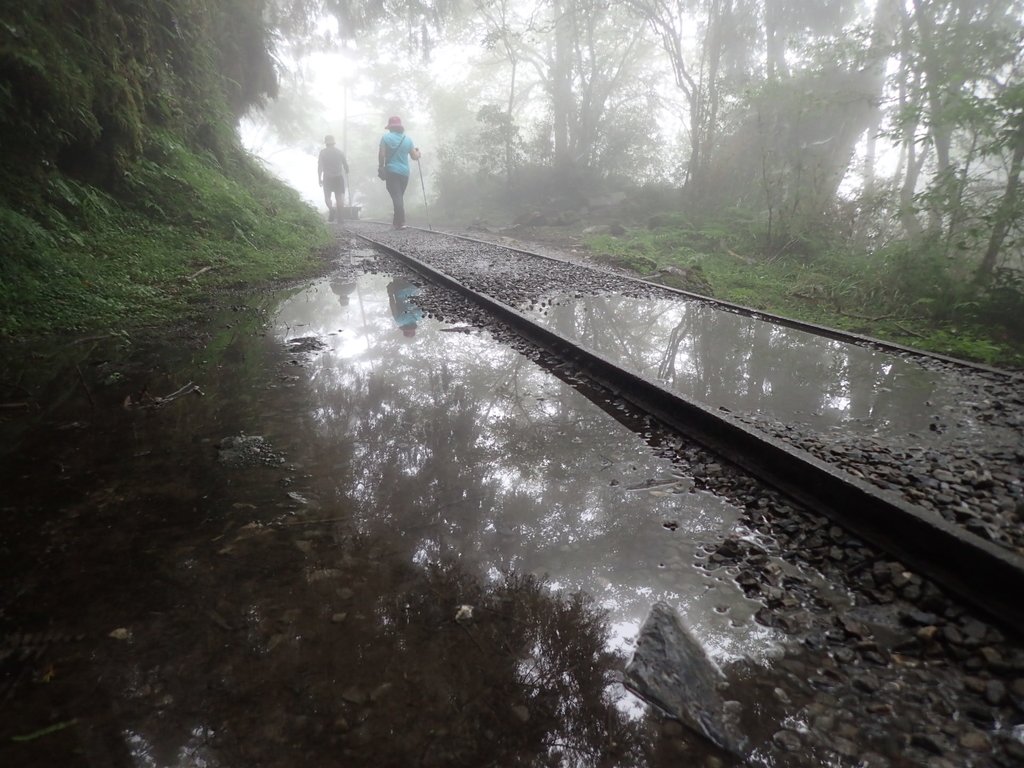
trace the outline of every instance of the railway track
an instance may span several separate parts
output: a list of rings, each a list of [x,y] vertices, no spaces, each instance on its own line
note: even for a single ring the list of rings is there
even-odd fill
[[[641,367],[610,358],[585,340],[562,333],[543,317],[558,301],[557,292],[575,299],[597,295],[628,296],[643,302],[674,300],[793,329],[845,345],[879,351],[944,376],[980,382],[981,394],[973,393],[990,406],[1020,390],[1016,374],[771,315],[519,249],[458,235],[420,230],[395,231],[367,223],[352,225],[348,229],[371,245],[400,260],[428,280],[458,292],[510,326],[527,339],[573,365],[580,373],[674,430],[694,440],[812,510],[826,516],[988,614],[1001,625],[1024,635],[1024,563],[1012,526],[1021,498],[1022,424],[1011,399],[1009,419],[997,428],[987,410],[969,425],[974,446],[986,443],[986,425],[1001,442],[996,478],[989,474],[982,483],[939,483],[934,497],[888,472],[883,480],[871,476],[880,451],[868,451],[868,459],[849,460],[848,454],[863,454],[863,445],[878,446],[877,434],[851,442],[834,428],[809,449],[786,434],[787,425],[714,407],[659,380]],[[1002,484],[1008,493],[1000,500],[1006,514],[1000,525],[968,527],[978,518],[959,514],[978,487]],[[887,442],[903,440],[911,455],[918,451],[941,456],[944,448],[941,430],[931,429],[926,437],[885,434]],[[989,531],[991,527],[1010,532],[1000,540]],[[841,450],[829,445],[828,435],[836,436]]]
[[[1010,768],[1024,762],[1024,642],[910,566],[719,456],[773,430],[757,407],[779,419],[792,405],[767,396],[793,380],[767,377],[764,395],[721,412],[718,400],[654,410],[645,380],[673,399],[688,392],[649,349],[624,367],[614,348],[636,353],[638,339],[614,311],[675,321],[672,292],[610,274],[436,235],[365,227],[361,232],[475,290],[463,293],[416,276],[409,264],[344,232],[329,275],[281,293],[272,312],[261,294],[248,311],[233,306],[209,325],[210,339],[231,328],[228,351],[136,351],[117,370],[160,372],[158,381],[202,380],[208,396],[155,411],[124,410],[122,388],[98,386],[109,365],[81,365],[102,414],[83,392],[21,440],[8,465],[3,548],[10,597],[0,613],[0,697],[12,703],[0,765],[75,764],[128,764],[150,754],[163,766],[192,753],[219,764],[294,765],[296,744],[308,764],[523,764],[819,768],[825,766]],[[999,413],[982,402],[1013,381],[939,360],[920,375],[979,377],[986,394],[966,419],[920,435],[930,454],[951,437],[965,452],[979,430],[1001,444],[1014,425],[987,423]],[[826,468],[841,478],[853,446],[837,440],[848,431],[860,441],[898,442],[905,402],[879,403],[866,423],[810,414],[823,445],[842,450]],[[781,444],[783,458],[803,457],[814,430],[805,429]],[[686,304],[716,317],[711,301],[686,298]],[[237,456],[240,443],[263,445],[259,456]],[[684,435],[718,441],[718,455]],[[123,743],[124,760],[110,760],[108,746]],[[684,342],[674,363],[700,351]],[[708,351],[726,354],[722,333]],[[611,324],[586,326],[605,312]],[[708,338],[703,325],[685,339]],[[978,488],[993,501],[1000,488]]]

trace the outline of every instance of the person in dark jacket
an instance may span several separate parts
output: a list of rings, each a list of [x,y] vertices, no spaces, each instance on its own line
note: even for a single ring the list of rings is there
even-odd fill
[[[406,133],[400,117],[392,115],[389,119],[386,127],[387,131],[382,138],[379,145],[378,162],[379,171],[383,171],[387,190],[392,199],[394,208],[393,225],[397,230],[405,227],[404,195],[410,178],[410,167],[409,160],[418,161],[421,156],[420,150],[416,148],[414,142]]]
[[[339,208],[343,207],[346,179],[349,169],[344,153],[335,147],[335,140],[333,136],[329,135],[324,138],[325,148],[319,152],[318,167],[318,180],[323,189],[325,202],[328,209],[328,217],[331,222],[340,217]],[[334,203],[332,206],[332,193],[334,197]]]

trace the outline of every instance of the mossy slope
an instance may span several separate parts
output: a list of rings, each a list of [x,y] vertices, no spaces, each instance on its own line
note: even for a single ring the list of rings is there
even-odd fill
[[[199,283],[241,283],[300,273],[311,268],[313,248],[327,239],[321,221],[296,195],[268,176],[240,147],[235,127],[239,114],[274,94],[276,82],[262,2],[195,0],[46,0],[0,11],[0,243],[0,335],[15,335],[158,322],[184,312]]]

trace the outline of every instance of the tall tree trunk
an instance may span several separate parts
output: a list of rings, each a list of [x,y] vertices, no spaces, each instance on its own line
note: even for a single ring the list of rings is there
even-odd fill
[[[1004,192],[994,217],[995,221],[983,259],[976,273],[977,282],[988,282],[992,276],[1005,239],[1015,218],[1019,193],[1021,171],[1024,164],[1024,120],[1018,123],[1015,138],[1015,144]]]
[[[557,1],[554,5],[555,17],[555,51],[552,75],[552,97],[554,132],[554,164],[556,169],[563,172],[568,171],[572,164],[569,148],[569,119],[573,103],[572,82],[572,34],[571,17],[565,3]]]
[[[506,187],[511,191],[514,181],[515,149],[513,145],[514,130],[514,109],[516,94],[516,83],[518,60],[514,53],[510,49],[509,54],[511,62],[511,71],[506,113],[505,157]]]
[[[901,158],[904,168],[903,179],[899,189],[899,204],[898,215],[905,232],[912,238],[918,237],[923,231],[915,210],[914,198],[920,173],[925,157],[925,152],[918,153],[919,146],[916,136],[919,121],[916,117],[907,124],[901,126]],[[913,55],[911,49],[911,25],[909,16],[901,4],[898,4],[901,34],[900,42],[899,114],[909,114],[911,107],[915,107],[920,90],[921,73],[913,68]],[[917,114],[916,108],[912,113]]]
[[[711,0],[709,4],[708,19],[708,28],[705,44],[705,58],[707,62],[702,91],[705,95],[701,119],[701,140],[702,152],[698,159],[697,178],[698,183],[695,188],[699,191],[711,162],[711,156],[717,137],[720,96],[719,82],[722,50],[724,42],[723,28],[730,22],[732,0]]]
[[[780,79],[788,77],[788,69],[785,59],[786,47],[785,40],[781,33],[782,21],[781,17],[783,0],[765,0],[764,10],[765,14],[766,71],[768,82]]]
[[[881,102],[885,81],[885,67],[896,31],[899,11],[896,0],[878,0],[872,25],[872,35],[867,67],[871,74],[872,86],[874,93],[871,103],[871,114],[867,128],[865,157],[863,169],[864,183],[864,197],[869,199],[875,195],[875,165],[877,149],[877,142],[882,116]]]
[[[930,7],[925,7],[924,0],[913,0],[914,16],[920,36],[920,50],[924,75],[924,84],[929,114],[928,126],[936,162],[936,180],[941,184],[949,184],[954,170],[951,159],[952,128],[945,111],[947,95],[956,92],[956,84],[949,82],[949,78],[944,75],[935,41],[935,25]],[[942,228],[943,211],[940,206],[933,204],[928,209],[929,232],[938,236]]]

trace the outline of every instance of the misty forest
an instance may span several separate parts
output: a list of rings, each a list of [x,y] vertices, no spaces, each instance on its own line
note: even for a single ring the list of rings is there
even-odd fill
[[[351,201],[367,219],[385,216],[388,202],[375,175],[377,143],[389,115],[401,115],[425,154],[408,200],[413,224],[478,228],[578,246],[600,262],[657,279],[683,275],[703,294],[962,357],[1014,367],[1024,362],[1024,198],[1020,191],[1024,149],[1024,2],[1018,0],[308,0],[44,0],[6,6],[0,14],[0,221],[5,252],[0,267],[0,335],[17,339],[50,332],[166,325],[192,310],[205,290],[313,275],[329,236],[316,188],[316,155],[326,134],[335,134],[350,163]],[[313,191],[298,190],[292,176],[306,178]]]

